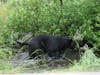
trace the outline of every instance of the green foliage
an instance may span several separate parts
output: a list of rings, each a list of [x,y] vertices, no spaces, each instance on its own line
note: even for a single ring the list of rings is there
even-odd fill
[[[81,59],[78,63],[74,63],[76,64],[68,70],[73,71],[77,71],[75,70],[82,71],[99,71],[100,69],[100,68],[96,66],[100,66],[100,59],[95,56],[93,52],[93,50],[86,48],[85,49],[86,51],[85,52]],[[79,67],[79,65],[80,65],[80,66]],[[96,67],[97,67],[97,68],[96,69]],[[76,68],[78,69],[75,69]]]
[[[28,32],[30,31],[34,33],[35,34],[40,34],[45,32],[46,33],[52,33],[54,32],[51,32],[55,30],[54,34],[55,32],[59,32],[59,31],[55,25],[58,25],[54,23],[54,21],[55,23],[57,19],[55,19],[56,12],[55,14],[54,10],[55,11],[56,8],[57,10],[57,5],[55,9],[55,4],[52,9],[51,5],[48,5],[48,2],[46,5],[46,1],[44,0],[39,1],[35,0],[28,0],[24,1],[20,0],[19,2],[14,5],[16,6],[14,11],[12,13],[9,18],[9,27],[16,32]],[[47,7],[45,6],[47,5]],[[53,3],[52,4],[53,6]]]
[[[13,54],[12,49],[8,48],[0,48],[0,60],[9,60],[12,56]]]
[[[100,36],[99,38],[100,31],[95,30],[95,26],[99,27],[98,21],[100,24],[100,5],[99,7],[100,1],[98,0],[93,0],[89,1],[85,0],[63,0],[63,7],[60,7],[60,3],[59,0],[54,1],[52,0],[40,0],[42,1],[36,0],[24,0],[26,1],[21,0],[16,2],[17,1],[12,0],[12,1],[3,7],[2,7],[3,9],[0,9],[2,12],[1,11],[0,22],[0,35],[3,37],[0,37],[1,40],[0,41],[2,43],[10,43],[10,46],[16,39],[20,38],[20,35],[25,32],[33,32],[34,35],[44,34],[61,35],[67,35],[74,36],[76,31],[81,27],[80,32],[80,33],[82,36],[83,37],[88,38],[89,42],[95,45],[93,46],[96,48],[98,48],[100,45]],[[8,19],[7,19],[5,23],[5,21],[2,20],[8,17]],[[10,12],[9,16],[6,12],[9,11],[7,12],[11,11]],[[4,8],[6,10],[3,10]]]
[[[60,3],[59,0],[54,1],[52,0],[24,0],[26,1],[21,0],[16,2],[13,1],[13,6],[14,6],[13,10],[10,15],[9,17],[8,26],[10,30],[8,31],[13,31],[13,33],[33,32],[34,35],[45,34],[62,35],[67,35],[74,36],[76,31],[81,27],[81,31],[82,37],[88,38],[88,39],[92,44],[95,40],[96,41],[95,44],[96,44],[95,47],[97,47],[96,45],[100,42],[99,39],[100,41],[99,35],[99,31],[95,31],[93,30],[95,25],[98,25],[97,22],[100,22],[100,5],[99,7],[100,1],[98,0],[93,0],[89,1],[85,0],[63,0],[63,7],[60,7]],[[12,33],[8,33],[6,34],[10,34]]]
[[[9,63],[9,61],[13,55],[13,53],[11,49],[9,48],[1,48],[0,46],[0,73],[2,73],[5,69],[5,71],[8,70],[6,71],[11,70],[13,69],[13,65],[12,67],[11,63]],[[5,73],[5,72],[4,71],[4,73]]]
[[[100,70],[100,58],[98,58],[94,55],[93,50],[86,47],[84,48],[85,52],[82,56],[79,62],[74,61],[76,62],[72,62],[75,64],[69,67],[69,68],[62,69],[58,69],[55,71],[67,72],[65,71],[72,72],[99,72]]]
[[[95,48],[98,48],[100,45],[100,36],[99,38],[100,31],[98,31],[95,29],[95,25],[97,28],[100,24],[100,5],[99,7],[100,1],[98,0],[93,0],[89,1],[85,0],[63,0],[63,5],[61,8],[59,0],[24,0],[26,1],[20,0],[18,1],[12,0],[0,7],[0,36],[3,36],[1,37],[0,38],[0,44],[1,44],[5,43],[10,45],[10,46],[14,43],[16,39],[20,38],[22,36],[21,34],[28,32],[33,32],[34,35],[44,34],[61,35],[66,35],[74,36],[76,31],[79,30],[80,30],[80,34],[82,35],[82,38],[86,37],[89,41],[89,42],[93,44]],[[7,13],[8,11],[9,13],[9,14]],[[1,9],[2,8],[4,9]],[[3,20],[4,19],[6,20]]]
[[[13,67],[12,68],[11,63],[10,65],[8,61],[6,61],[6,64],[4,61],[0,60],[0,74],[1,72],[1,71],[6,70],[7,70],[7,71],[12,69]]]

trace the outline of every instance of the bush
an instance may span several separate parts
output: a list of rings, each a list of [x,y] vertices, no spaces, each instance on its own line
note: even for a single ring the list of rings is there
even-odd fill
[[[86,1],[88,0],[63,0],[63,7],[60,6],[60,1],[58,0],[55,1],[51,0],[24,0],[26,1],[21,0],[16,2],[17,1],[12,0],[12,1],[11,5],[13,6],[12,10],[9,16],[8,15],[8,20],[6,26],[7,26],[7,30],[3,33],[5,33],[5,35],[3,35],[5,39],[4,42],[5,40],[8,44],[9,42],[11,43],[18,38],[20,38],[20,36],[19,35],[26,32],[33,32],[34,35],[44,34],[61,35],[67,35],[74,36],[76,31],[79,30],[80,30],[80,34],[82,35],[82,38],[88,38],[89,42],[91,42],[96,48],[99,47],[100,38],[99,37],[99,31],[93,31],[95,30],[95,26],[99,26],[98,22],[100,21],[100,11],[99,7],[100,1],[98,0],[94,1],[96,0]],[[15,33],[17,36],[17,37],[14,35]],[[7,36],[8,38],[8,39],[6,38]]]
[[[12,49],[8,48],[0,48],[0,60],[7,60],[11,59],[12,55],[13,57],[13,53]]]

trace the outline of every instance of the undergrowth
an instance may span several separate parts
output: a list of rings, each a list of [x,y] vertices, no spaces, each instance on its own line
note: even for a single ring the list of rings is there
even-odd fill
[[[94,54],[92,49],[86,48],[85,47],[85,52],[82,56],[80,60],[81,61],[75,62],[77,61],[73,61],[74,64],[69,66],[62,67],[52,68],[48,67],[48,65],[44,59],[42,60],[43,59],[40,60],[36,59],[38,60],[33,60],[29,62],[15,68],[11,68],[13,69],[9,68],[12,70],[7,72],[12,73],[32,73],[39,72],[37,73],[42,72],[40,73],[47,72],[96,72],[100,71],[100,58],[97,58]],[[41,63],[40,65],[40,61],[44,61],[46,63]]]
[[[93,52],[93,50],[91,49],[85,48],[85,52],[82,56],[79,62],[74,62],[73,61],[74,65],[69,67],[70,68],[58,69],[54,71],[60,72],[58,71],[63,72],[100,72],[100,58],[97,58]]]

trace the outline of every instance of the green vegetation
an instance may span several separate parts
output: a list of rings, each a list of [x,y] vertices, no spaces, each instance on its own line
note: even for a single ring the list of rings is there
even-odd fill
[[[6,0],[4,0],[4,2],[0,3],[0,73],[6,72],[4,71],[11,73],[9,72],[15,73],[17,72],[13,67],[8,61],[12,59],[10,58],[15,55],[11,47],[12,47],[13,43],[15,43],[15,41],[21,38],[22,38],[24,33],[32,32],[34,36],[37,35],[42,34],[61,35],[67,36],[71,36],[77,38],[74,36],[80,35],[82,39],[83,38],[86,38],[90,41],[88,42],[94,45],[93,50],[89,49],[84,54],[82,58],[78,64],[76,61],[74,65],[67,69],[67,66],[65,69],[59,70],[68,71],[100,71],[100,68],[96,66],[100,66],[100,59],[95,56],[92,51],[100,50],[100,0],[63,0],[63,4],[61,7],[60,2],[60,0],[17,0],[10,0],[6,2]]]

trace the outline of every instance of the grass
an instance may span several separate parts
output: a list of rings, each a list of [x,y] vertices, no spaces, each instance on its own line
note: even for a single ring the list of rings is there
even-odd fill
[[[14,67],[7,61],[0,60],[0,73],[10,73],[10,72]]]
[[[73,66],[71,66],[68,68],[61,69],[57,69],[56,71],[61,72],[99,72],[100,70],[100,58],[97,58],[94,54],[91,49],[86,48],[85,50],[86,50],[84,54],[80,60],[79,62],[75,62]]]
[[[0,73],[4,73],[11,70],[12,68],[13,70],[13,67],[9,61],[13,55],[12,53],[12,49],[10,48],[0,48]]]
[[[13,66],[9,61],[10,61],[12,56],[13,56],[11,52],[10,48],[1,48],[0,51],[0,73],[10,73],[14,74],[19,73],[34,73],[38,72],[36,73],[51,72],[96,72],[100,71],[100,58],[98,58],[94,55],[93,50],[85,47],[85,49],[84,47],[85,52],[81,58],[79,62],[77,62],[73,61],[74,64],[69,66],[62,67],[52,68],[48,67],[48,65],[45,61],[44,59],[36,60],[33,59],[33,60],[20,66],[14,67]],[[44,63],[41,63],[42,62]]]
[[[11,48],[0,48],[0,60],[9,60],[12,56],[13,55],[12,50]]]
[[[74,62],[76,61],[72,62],[75,64],[68,67],[67,66],[65,67],[61,67],[53,68],[47,67],[49,66],[45,63],[40,64],[39,61],[40,60],[33,60],[27,63],[17,67],[16,68],[11,65],[11,63],[8,63],[10,62],[6,60],[6,63],[4,60],[0,60],[0,73],[15,73],[13,74],[18,73],[32,73],[39,72],[37,73],[50,72],[96,72],[100,71],[100,58],[97,58],[92,51],[92,49],[85,48],[86,51],[85,52],[79,62]],[[42,60],[41,58],[40,63]],[[1,48],[0,52],[2,50]]]

